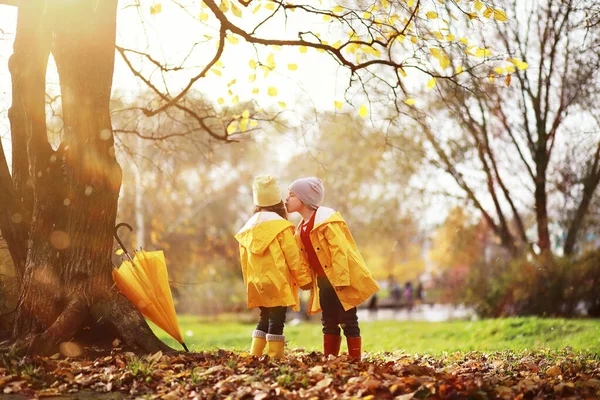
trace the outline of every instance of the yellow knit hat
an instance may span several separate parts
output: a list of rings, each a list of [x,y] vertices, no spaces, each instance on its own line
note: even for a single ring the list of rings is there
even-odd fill
[[[253,201],[256,206],[266,207],[276,205],[282,201],[281,194],[281,190],[277,179],[269,175],[263,175],[255,177],[252,187],[253,187]]]

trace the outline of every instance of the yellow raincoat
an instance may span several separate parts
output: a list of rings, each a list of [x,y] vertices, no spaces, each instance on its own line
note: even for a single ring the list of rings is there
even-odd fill
[[[308,284],[313,280],[308,266],[300,255],[299,249],[294,239],[294,225],[273,212],[260,212],[255,214],[235,236],[239,244],[242,270],[247,292],[247,300],[248,308],[284,306],[290,306],[295,311],[299,311],[300,305],[298,297],[298,288]]]
[[[355,307],[365,301],[379,290],[379,286],[370,273],[346,224],[340,213],[327,207],[319,207],[316,212],[314,227],[310,233],[310,238],[320,263],[328,279],[334,287],[345,286],[345,288],[336,292],[345,310]],[[321,311],[319,300],[319,289],[315,278],[309,302],[309,314],[317,313]],[[297,229],[295,237],[300,248],[305,256],[304,246],[300,237],[299,229]]]

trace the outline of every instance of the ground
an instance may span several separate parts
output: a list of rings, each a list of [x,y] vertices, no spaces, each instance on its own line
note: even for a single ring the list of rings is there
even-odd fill
[[[271,399],[277,398],[308,399],[358,398],[377,399],[393,399],[430,398],[435,399],[600,398],[600,359],[597,347],[599,321],[545,320],[532,318],[467,322],[430,324],[383,321],[363,323],[363,334],[375,336],[365,342],[390,346],[398,340],[414,344],[412,336],[421,331],[421,345],[427,348],[460,348],[460,335],[463,335],[465,349],[456,351],[410,352],[402,348],[392,351],[366,351],[361,362],[351,362],[346,355],[324,359],[319,349],[319,323],[303,323],[285,328],[291,339],[284,360],[271,360],[267,355],[257,358],[247,355],[247,345],[235,349],[235,343],[250,343],[246,335],[252,328],[251,324],[200,321],[194,317],[186,317],[181,325],[184,332],[194,332],[193,336],[187,336],[196,350],[190,353],[177,352],[169,354],[158,353],[140,358],[119,348],[117,343],[111,354],[87,359],[71,359],[58,355],[51,357],[16,358],[4,353],[0,363],[0,397],[17,400],[49,396],[55,399],[68,398],[119,399],[126,398]],[[483,340],[486,334],[493,339],[504,338],[499,345],[513,350],[469,351],[479,337],[484,348],[495,340]],[[203,339],[229,342],[229,349],[199,350]],[[522,347],[528,336],[541,338],[552,345],[528,350]],[[561,339],[574,344],[576,348],[555,344]],[[594,335],[590,350],[581,348]],[[298,342],[308,340],[306,347],[298,347]],[[550,340],[541,331],[554,335]]]
[[[52,396],[67,398],[98,398],[107,399],[144,397],[167,399],[191,398],[208,399],[261,399],[280,398],[315,399],[352,398],[385,399],[438,398],[442,399],[465,398],[481,399],[546,398],[598,398],[600,394],[600,363],[595,356],[573,353],[568,350],[552,351],[452,354],[440,357],[384,353],[372,357],[367,355],[361,362],[350,362],[346,356],[325,359],[317,352],[291,351],[283,361],[272,360],[265,356],[257,358],[241,353],[220,350],[211,352],[163,354],[159,353],[142,358],[116,351],[113,355],[93,360],[79,360],[43,358],[36,357],[6,362],[0,369],[0,385],[4,394],[16,399]]]

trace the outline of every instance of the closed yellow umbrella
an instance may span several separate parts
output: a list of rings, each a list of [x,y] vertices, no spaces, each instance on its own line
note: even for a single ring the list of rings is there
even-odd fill
[[[117,235],[116,230],[121,226],[126,226],[132,230],[128,224],[121,223],[115,228],[115,236],[129,259],[124,261],[118,269],[114,268],[112,273],[115,283],[119,289],[142,313],[145,317],[149,319],[180,343],[186,351],[189,351],[183,340],[177,320],[169,282],[167,269],[163,251],[154,251],[148,252],[144,251],[136,252],[133,260]]]

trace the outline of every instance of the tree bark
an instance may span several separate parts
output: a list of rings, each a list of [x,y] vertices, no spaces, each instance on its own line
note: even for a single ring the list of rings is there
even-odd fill
[[[14,349],[31,353],[47,354],[56,352],[60,343],[78,338],[84,329],[104,333],[108,323],[127,346],[142,352],[169,350],[152,332],[139,311],[113,287],[111,257],[119,191],[121,184],[121,169],[116,160],[109,108],[114,64],[117,0],[94,0],[64,1],[27,0],[20,3],[14,53],[11,59],[11,73],[13,77],[13,104],[10,115],[16,154],[13,175],[14,186],[21,197],[20,201],[25,209],[29,201],[26,196],[31,187],[31,214],[26,257],[23,261],[19,301],[14,323],[13,336]],[[47,138],[45,116],[45,72],[50,49],[56,61],[60,79],[64,126],[64,140],[57,150],[52,149]],[[19,247],[8,243],[16,249],[20,261]],[[0,165],[0,179],[4,178]]]

